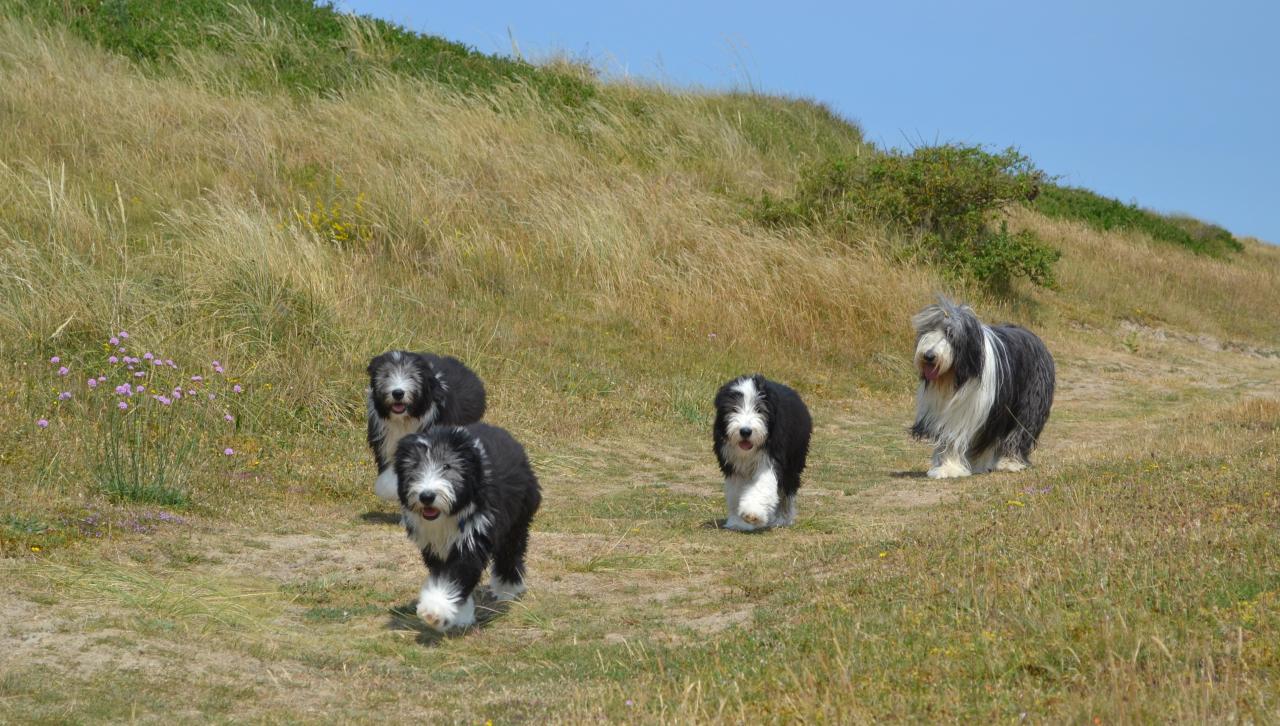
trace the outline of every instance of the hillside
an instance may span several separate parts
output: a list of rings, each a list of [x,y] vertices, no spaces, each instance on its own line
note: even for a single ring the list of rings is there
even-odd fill
[[[979,220],[1058,254],[1049,287],[1018,276],[997,286],[949,266],[911,220],[864,214],[878,170],[919,159],[866,144],[858,127],[812,101],[607,82],[571,62],[535,67],[295,0],[1,2],[0,25],[0,392],[0,609],[0,720],[382,720],[399,717],[457,720],[900,720],[1209,721],[1280,719],[1280,574],[1276,484],[1280,461],[1280,250],[1199,222],[1160,215],[1035,178],[1036,196]],[[362,399],[367,359],[391,346],[452,352],[474,366],[490,388],[489,417],[527,444],[547,495],[531,544],[531,593],[468,636],[440,640],[417,628],[410,604],[425,573],[389,510],[373,496]],[[920,478],[929,451],[906,437],[913,410],[910,315],[941,291],[969,301],[987,320],[1019,322],[1040,332],[1059,361],[1059,398],[1032,471],[939,483]],[[707,436],[715,387],[734,374],[757,370],[795,386],[811,404],[818,427],[798,527],[751,537],[714,528],[724,506]],[[179,389],[183,406],[129,397],[127,427],[109,390],[138,372],[153,392]],[[126,372],[116,359],[146,353],[176,362]]]

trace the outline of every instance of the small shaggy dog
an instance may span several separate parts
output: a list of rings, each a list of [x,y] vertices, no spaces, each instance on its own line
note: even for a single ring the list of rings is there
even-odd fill
[[[793,524],[796,516],[795,500],[806,461],[812,427],[811,416],[799,395],[793,389],[757,375],[735,378],[720,388],[715,398],[716,415],[713,431],[713,449],[725,478],[724,491],[728,510],[726,528],[742,531]]]
[[[370,383],[367,393],[367,434],[378,472],[374,487],[377,496],[390,501],[397,500],[397,485],[393,465],[397,444],[405,435],[422,431],[435,424],[466,425],[480,420],[485,410],[485,389],[479,377],[454,357],[395,350],[384,353],[372,359],[368,367]]]
[[[466,427],[438,426],[403,438],[396,451],[395,464],[403,522],[409,538],[419,549],[429,572],[418,599],[417,612],[426,624],[439,631],[468,627],[475,622],[475,605],[472,594],[485,568],[492,561],[490,592],[499,600],[512,600],[525,590],[525,556],[531,522],[542,500],[538,483],[521,445],[505,430],[479,422]]]
[[[958,306],[941,296],[938,303],[927,307],[911,319],[917,338],[914,361],[922,380],[918,389],[916,422],[910,431],[914,437],[932,441],[935,446],[929,478],[961,477],[993,470],[1020,471],[1029,465],[1029,457],[1049,416],[1055,385],[1054,360],[1041,340],[1026,329],[1014,325],[986,326],[968,306]]]

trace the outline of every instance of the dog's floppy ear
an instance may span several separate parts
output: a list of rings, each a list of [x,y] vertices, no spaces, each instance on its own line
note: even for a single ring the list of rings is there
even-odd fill
[[[483,471],[483,447],[478,438],[464,427],[460,426],[447,427],[447,440],[449,447],[459,458],[465,470],[478,476]]]

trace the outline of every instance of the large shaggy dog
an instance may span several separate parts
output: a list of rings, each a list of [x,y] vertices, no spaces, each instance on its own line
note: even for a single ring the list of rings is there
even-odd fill
[[[800,479],[805,466],[812,426],[810,414],[800,397],[793,389],[757,374],[733,379],[720,388],[715,398],[716,415],[713,431],[713,449],[725,478],[724,489],[728,513],[725,527],[741,531],[793,524],[796,514],[795,498],[801,483]]]
[[[993,470],[1019,471],[1025,468],[1049,415],[1055,384],[1054,360],[1039,337],[1015,325],[985,326],[971,308],[942,299],[911,318],[917,336],[914,360],[921,379],[918,391],[916,420],[911,432],[915,437],[932,441],[935,446],[929,478],[961,477]]]
[[[374,487],[378,497],[392,501],[397,500],[397,484],[393,465],[397,444],[405,435],[422,431],[434,424],[465,425],[479,421],[485,410],[485,389],[479,377],[454,357],[395,350],[374,357],[368,367],[370,382],[367,392],[367,437],[378,471]]]
[[[531,522],[541,500],[538,482],[521,445],[505,430],[479,422],[466,427],[438,426],[402,439],[396,451],[395,465],[403,522],[410,540],[418,547],[429,572],[418,599],[417,612],[426,624],[440,631],[466,627],[476,622],[473,592],[486,566],[492,563],[490,590],[500,601],[516,598],[525,588],[525,555]]]

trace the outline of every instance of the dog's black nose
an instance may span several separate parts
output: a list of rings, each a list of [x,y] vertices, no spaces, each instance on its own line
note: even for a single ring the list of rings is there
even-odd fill
[[[430,506],[434,501],[437,495],[433,492],[421,492],[418,497],[419,501],[424,505]]]
[[[752,432],[752,428],[748,427],[742,427],[739,431],[740,437],[743,439],[747,439],[751,437]]]
[[[930,364],[934,363],[936,359],[936,355],[932,352],[927,352],[922,355],[923,361]]]
[[[402,389],[396,389],[391,392],[393,399],[398,401],[404,399],[405,391]]]

